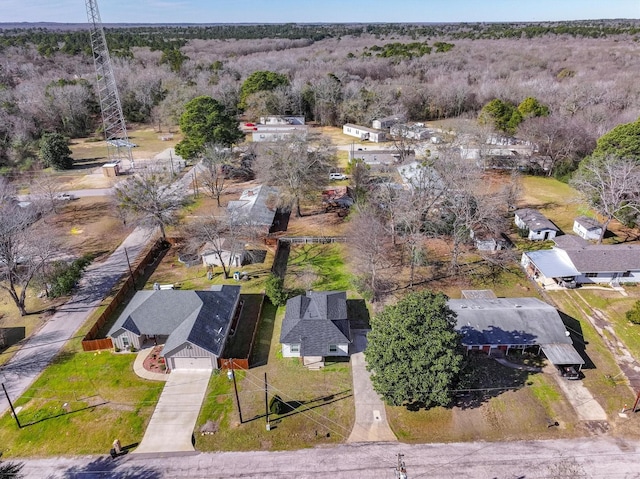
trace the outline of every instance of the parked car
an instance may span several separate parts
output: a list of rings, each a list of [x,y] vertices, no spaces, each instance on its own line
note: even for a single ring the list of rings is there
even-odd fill
[[[54,199],[64,201],[74,200],[78,199],[78,197],[70,193],[59,193],[54,196]]]
[[[330,173],[330,180],[344,180],[348,178],[345,174],[341,173]]]
[[[580,373],[572,366],[568,366],[562,365],[557,367],[560,373],[565,379],[572,380],[576,380],[580,378]]]

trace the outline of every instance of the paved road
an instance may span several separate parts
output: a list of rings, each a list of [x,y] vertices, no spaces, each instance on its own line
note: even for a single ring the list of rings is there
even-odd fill
[[[194,451],[192,437],[197,419],[205,396],[212,370],[186,370],[178,369],[171,372],[157,404],[140,445],[134,450],[134,454]]]
[[[370,378],[370,374],[366,369],[366,364],[363,352],[367,346],[366,330],[354,330],[354,352],[351,356],[351,362],[354,390],[354,398],[356,415],[354,427],[347,442],[384,441],[396,441],[396,437],[389,426],[386,418],[385,405],[373,388]]]
[[[418,445],[391,443],[365,443],[340,445],[335,447],[276,452],[216,453],[177,455],[167,457],[131,455],[112,460],[109,456],[26,460],[22,471],[26,479],[91,478],[149,479],[164,478],[278,478],[313,479],[323,478],[340,479],[392,479],[398,453],[404,454],[409,479],[487,478],[514,479],[571,478],[580,477],[618,479],[640,478],[640,442],[616,440],[607,437],[591,439],[488,443],[465,443]]]
[[[103,262],[90,265],[84,274],[77,293],[48,320],[41,329],[35,332],[9,362],[0,368],[0,382],[4,383],[11,398],[16,399],[22,395],[41,373],[86,320],[120,278],[128,269],[125,253],[125,247],[132,263],[139,256],[152,233],[150,229],[136,228],[113,254]],[[4,395],[0,395],[0,416],[8,410],[9,406]]]

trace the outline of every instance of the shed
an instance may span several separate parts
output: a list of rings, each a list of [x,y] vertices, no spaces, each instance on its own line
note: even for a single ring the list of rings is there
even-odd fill
[[[119,162],[111,162],[113,163],[108,163],[103,165],[102,168],[103,175],[106,177],[114,177],[119,176],[120,172],[119,167]]]
[[[528,208],[516,210],[515,213],[514,220],[517,227],[527,231],[527,238],[532,241],[549,240],[554,238],[560,231],[553,222],[548,219],[537,210]]]
[[[593,218],[585,216],[580,216],[574,219],[573,227],[573,231],[581,237],[587,240],[597,240],[601,237],[603,230],[603,225]]]

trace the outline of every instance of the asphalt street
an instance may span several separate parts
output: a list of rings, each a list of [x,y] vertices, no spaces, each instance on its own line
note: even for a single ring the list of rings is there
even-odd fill
[[[394,479],[394,468],[397,463],[397,454],[403,454],[409,479],[487,478],[493,479],[592,478],[625,479],[640,478],[640,442],[601,437],[588,439],[511,442],[464,443],[421,445],[411,445],[395,443],[361,443],[345,444],[332,447],[278,452],[248,452],[208,453],[166,456],[144,455],[128,455],[114,459],[108,456],[40,459],[25,460],[22,472],[26,479],[91,478],[151,479],[160,478],[284,478],[307,479],[327,478],[336,479]]]

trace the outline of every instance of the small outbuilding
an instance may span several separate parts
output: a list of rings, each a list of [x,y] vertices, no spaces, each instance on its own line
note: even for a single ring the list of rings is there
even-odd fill
[[[595,219],[590,217],[584,216],[580,216],[574,219],[573,230],[577,235],[587,240],[598,240],[602,235],[604,226]]]
[[[515,213],[514,220],[517,227],[525,231],[529,240],[538,241],[550,240],[560,233],[560,229],[556,227],[554,223],[537,210],[528,208],[516,210]]]

